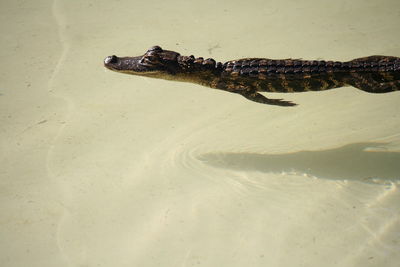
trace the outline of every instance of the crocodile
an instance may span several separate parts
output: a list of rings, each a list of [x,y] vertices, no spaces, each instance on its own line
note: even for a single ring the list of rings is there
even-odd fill
[[[176,81],[190,82],[217,89],[239,94],[252,101],[265,104],[284,106],[295,106],[295,103],[281,99],[270,99],[259,92],[274,92],[285,93],[315,91],[320,91],[347,86],[351,86],[369,93],[385,93],[400,90],[400,58],[392,56],[382,56],[378,55],[354,59],[347,62],[318,60],[247,58],[228,61],[224,63],[218,62],[211,58],[205,59],[201,57],[183,56],[176,52],[163,49],[159,46],[152,46],[143,56],[127,57],[108,56],[104,60],[104,67],[117,72]]]

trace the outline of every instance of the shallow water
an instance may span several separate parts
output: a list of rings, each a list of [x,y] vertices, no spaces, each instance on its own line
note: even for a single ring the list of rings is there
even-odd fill
[[[373,95],[348,87],[322,92],[273,95],[299,103],[294,109],[253,103],[240,96],[191,84],[135,77],[107,71],[101,63],[107,55],[141,55],[153,44],[188,55],[212,57],[219,61],[248,57],[291,58],[345,60],[377,54],[400,56],[399,38],[400,6],[398,1],[232,1],[215,3],[211,1],[61,1],[7,1],[0,2],[1,57],[0,86],[1,161],[0,170],[0,266],[348,266],[396,266],[400,260],[400,116],[400,93]]]

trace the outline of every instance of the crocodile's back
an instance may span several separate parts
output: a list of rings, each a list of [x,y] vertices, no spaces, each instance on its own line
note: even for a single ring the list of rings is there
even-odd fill
[[[400,78],[400,58],[384,56],[372,56],[361,58],[346,62],[332,61],[314,61],[290,59],[281,60],[277,60],[257,58],[249,58],[229,61],[223,64],[223,71],[221,75],[222,83],[226,83],[227,89],[232,88],[245,87],[250,85],[258,91],[279,92],[293,92],[316,91],[325,90],[350,85],[369,92],[381,92],[379,84],[389,82],[391,86],[399,86],[398,81]]]

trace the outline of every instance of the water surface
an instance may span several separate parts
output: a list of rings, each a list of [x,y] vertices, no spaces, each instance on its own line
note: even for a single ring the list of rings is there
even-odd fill
[[[343,60],[378,54],[400,56],[399,38],[400,8],[398,1],[219,1],[79,1],[4,1],[0,4],[1,56],[3,62],[0,66],[1,180],[0,266],[347,266],[396,266],[400,260],[400,193],[398,188],[400,175],[400,93],[373,95],[349,87],[323,92],[273,95],[299,103],[295,108],[267,106],[251,102],[240,96],[195,85],[130,76],[107,71],[101,61],[108,55],[141,55],[153,44],[188,55],[212,57],[219,61],[248,57],[291,58]]]

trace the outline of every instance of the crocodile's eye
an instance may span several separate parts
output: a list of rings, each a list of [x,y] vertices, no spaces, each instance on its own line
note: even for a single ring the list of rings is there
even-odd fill
[[[149,47],[148,52],[154,51],[157,52],[159,52],[163,51],[161,47],[159,46],[154,46],[150,48]]]
[[[163,50],[159,47],[157,46],[149,49],[144,55],[140,61],[140,64],[147,65],[151,65],[151,66],[163,64],[160,62],[162,61],[159,52]]]
[[[157,57],[158,56],[157,51],[152,51],[154,50],[150,51],[150,49],[146,54],[147,57]]]

